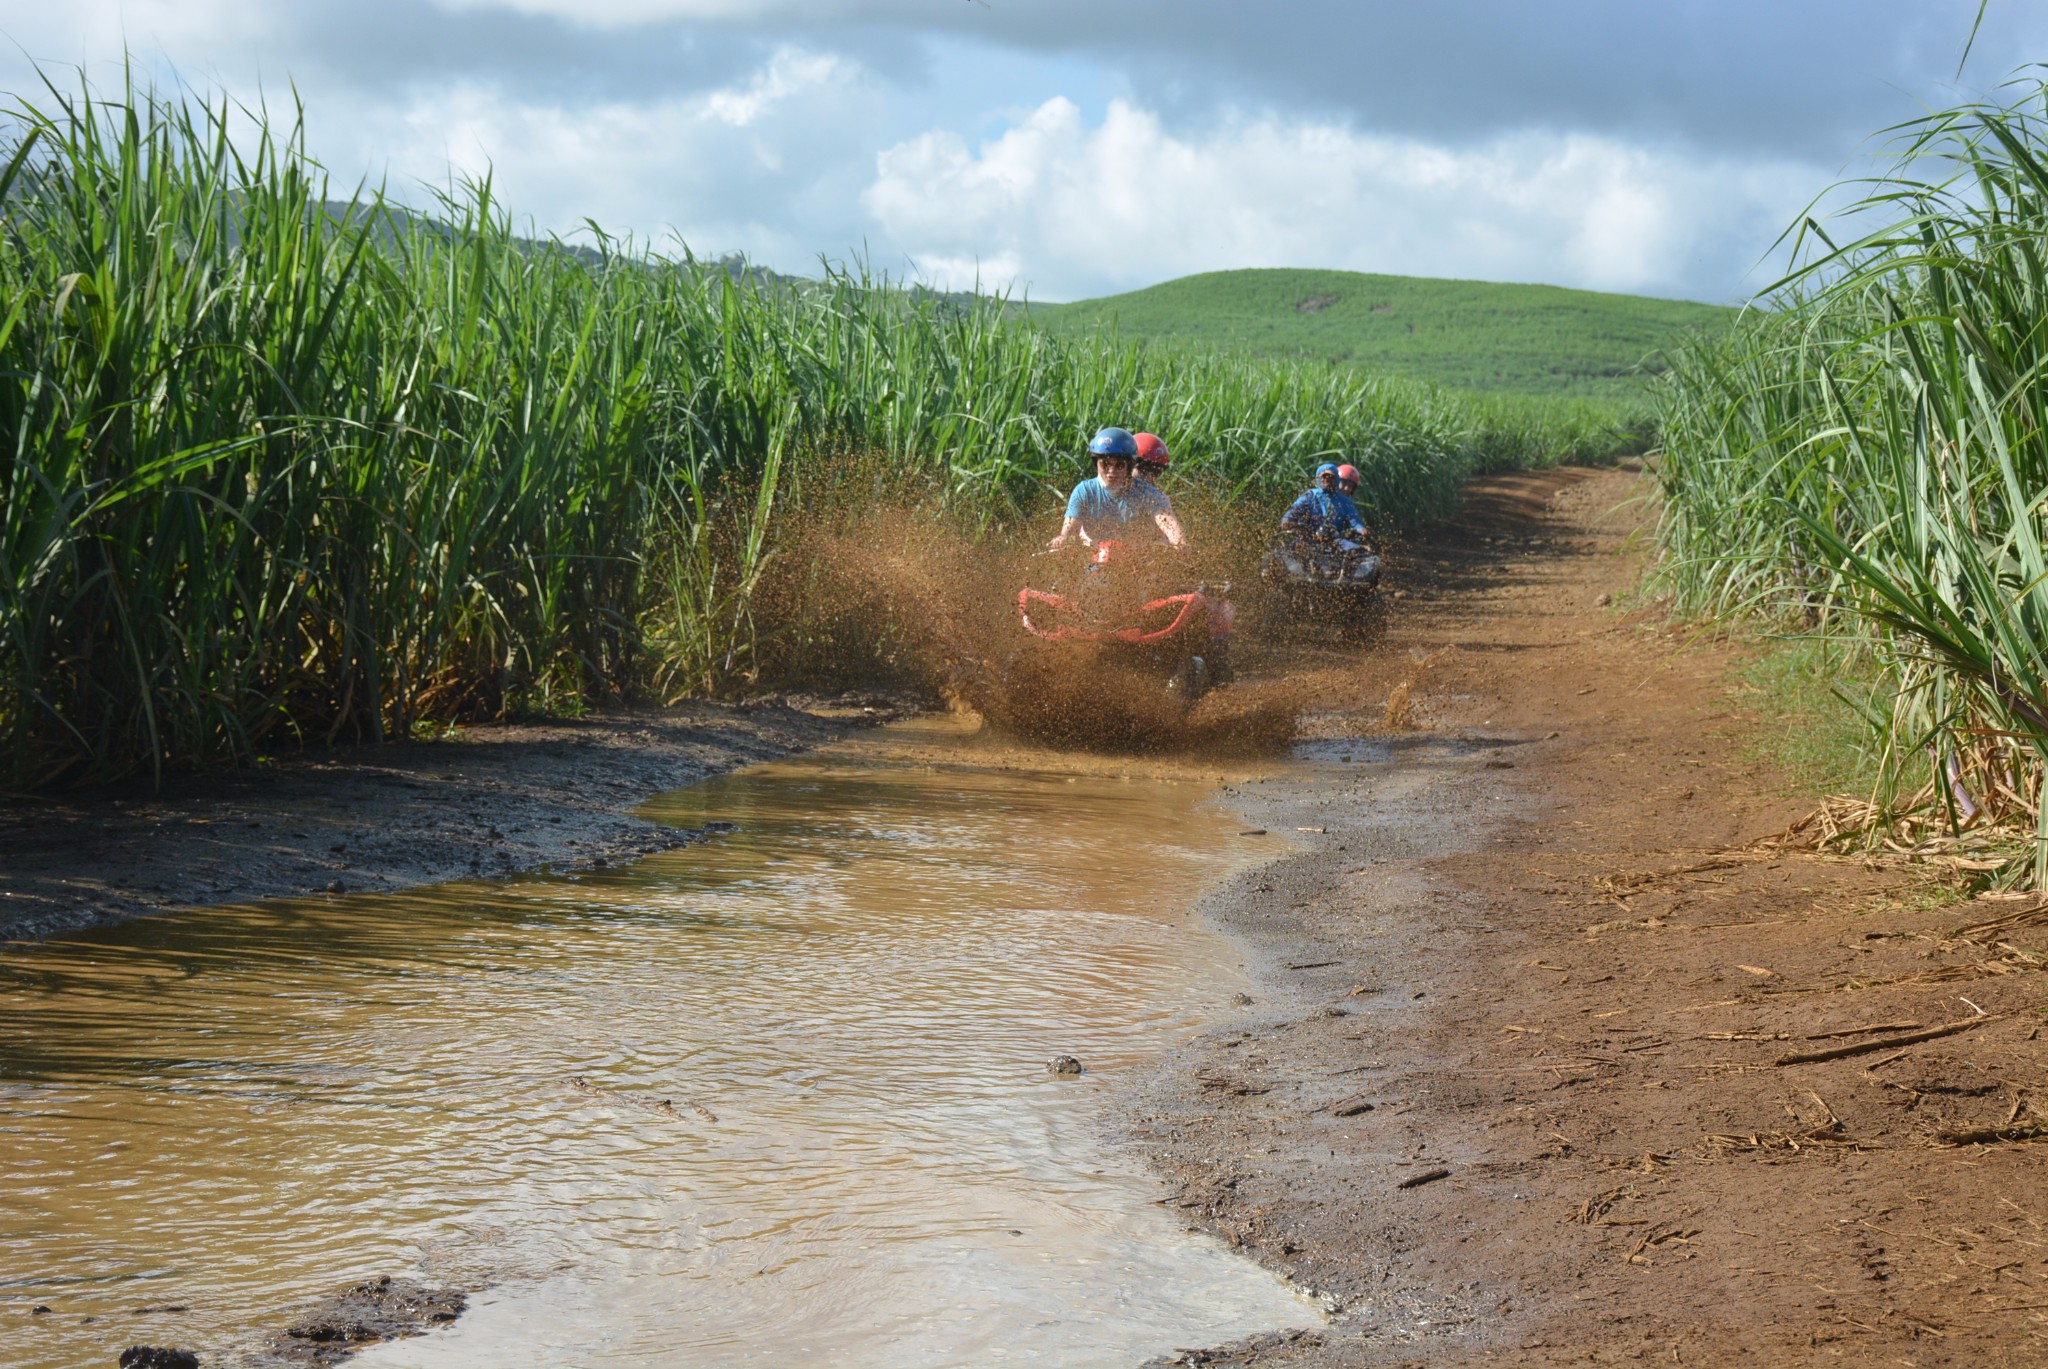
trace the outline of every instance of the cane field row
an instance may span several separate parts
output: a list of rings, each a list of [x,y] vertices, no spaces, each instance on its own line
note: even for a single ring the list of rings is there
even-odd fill
[[[2044,758],[2048,759],[2048,243],[2048,85],[2029,85],[2008,102],[1951,109],[1903,127],[1892,168],[1862,184],[1851,236],[1806,228],[1800,270],[1743,323],[1681,347],[1658,391],[1665,579],[1688,611],[1758,613],[1791,631],[1825,638],[1847,668],[1876,686],[1856,694],[1877,744],[1882,780],[1860,816],[1863,837],[2035,885],[2048,876],[2048,818],[2040,801]]]
[[[291,745],[400,737],[439,723],[760,688],[778,625],[752,599],[781,535],[829,501],[921,503],[971,536],[1053,519],[1091,431],[1110,422],[1159,431],[1175,450],[1175,481],[1224,501],[1279,500],[1318,458],[1355,462],[1377,517],[1400,526],[1443,512],[1473,470],[1598,457],[1625,440],[1603,407],[1461,394],[1332,364],[1284,364],[1213,353],[1158,356],[1102,336],[1055,337],[1011,323],[1007,302],[931,295],[848,270],[801,283],[731,271],[594,235],[571,246],[522,237],[486,182],[454,184],[428,215],[396,210],[373,190],[329,185],[293,123],[250,122],[249,110],[130,92],[106,102],[51,86],[0,121],[0,788],[20,789],[243,759]]]

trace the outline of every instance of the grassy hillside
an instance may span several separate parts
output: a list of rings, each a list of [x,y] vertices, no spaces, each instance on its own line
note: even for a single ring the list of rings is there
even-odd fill
[[[1655,354],[1691,329],[1725,323],[1735,311],[1721,306],[1560,288],[1296,269],[1259,269],[1198,274],[1118,296],[1065,304],[1031,304],[1030,317],[1055,334],[1081,335],[1112,324],[1127,341],[1166,339],[1264,355],[1308,355],[1356,362],[1470,390],[1602,397],[1633,392],[1639,365],[1662,369]]]

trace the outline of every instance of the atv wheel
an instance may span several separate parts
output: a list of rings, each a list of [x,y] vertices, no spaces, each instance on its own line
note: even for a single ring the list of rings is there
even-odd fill
[[[1184,660],[1168,681],[1167,688],[1169,693],[1180,701],[1183,707],[1190,707],[1207,691],[1209,684],[1209,673],[1204,657],[1192,654]]]
[[[1231,656],[1228,641],[1224,639],[1213,639],[1208,654],[1204,659],[1209,690],[1228,688],[1234,681],[1234,671],[1231,665]]]

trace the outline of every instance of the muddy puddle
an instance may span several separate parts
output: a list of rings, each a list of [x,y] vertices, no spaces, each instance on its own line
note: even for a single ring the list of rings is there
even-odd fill
[[[1216,773],[1005,751],[952,720],[926,720],[662,797],[646,811],[681,826],[734,825],[702,843],[622,868],[443,886],[411,893],[192,911],[25,949],[0,960],[0,1359],[27,1369],[106,1364],[135,1342],[197,1348],[206,1364],[236,1363],[308,1301],[379,1273],[482,1289],[455,1326],[365,1351],[357,1365],[1112,1365],[1317,1318],[1271,1275],[1180,1227],[1136,1156],[1101,1138],[1103,1105],[1134,1069],[1217,1013],[1242,986],[1233,949],[1192,922],[1192,897],[1237,864],[1276,851],[1208,804]],[[1077,1080],[1047,1074],[1054,1053],[1087,1062]]]

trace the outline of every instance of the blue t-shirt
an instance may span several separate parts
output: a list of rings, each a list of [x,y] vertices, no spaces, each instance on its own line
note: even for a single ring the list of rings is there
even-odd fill
[[[1352,529],[1363,525],[1354,501],[1340,491],[1334,492],[1316,488],[1302,493],[1284,515],[1280,524],[1283,529],[1297,528],[1313,536],[1339,537],[1348,534]]]
[[[1089,541],[1127,540],[1133,537],[1162,538],[1156,522],[1157,515],[1171,512],[1171,503],[1167,495],[1156,487],[1132,479],[1121,495],[1111,493],[1098,478],[1090,478],[1079,483],[1071,492],[1065,517],[1077,520]]]

